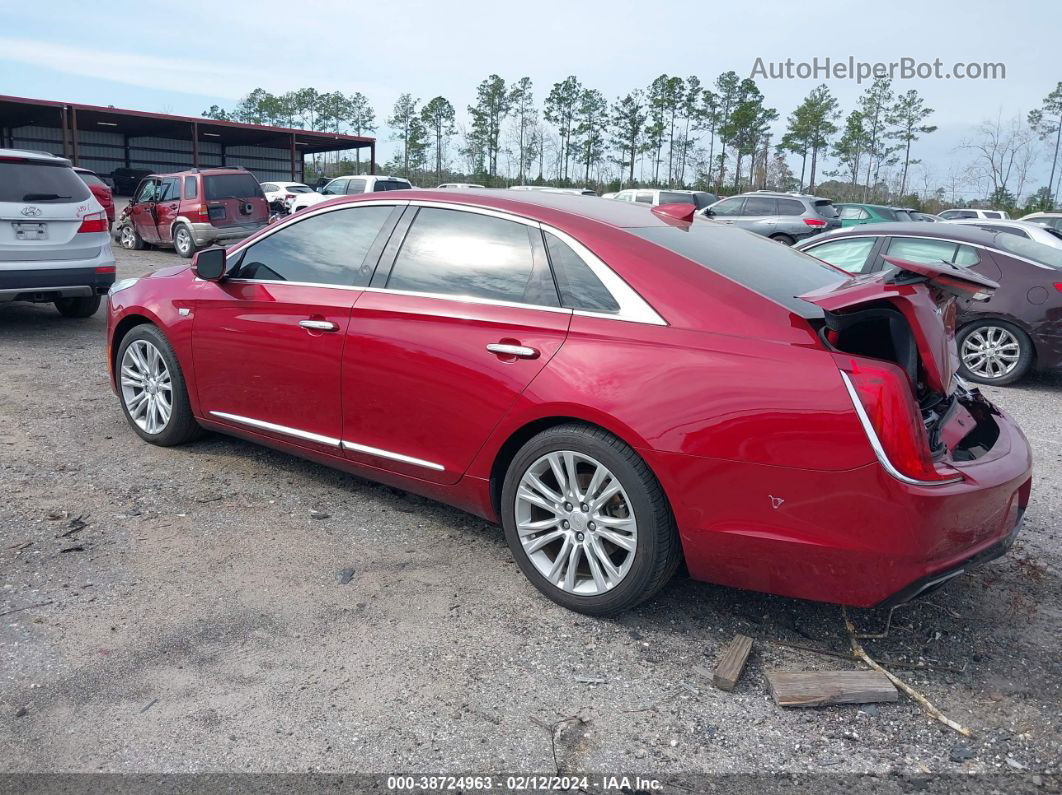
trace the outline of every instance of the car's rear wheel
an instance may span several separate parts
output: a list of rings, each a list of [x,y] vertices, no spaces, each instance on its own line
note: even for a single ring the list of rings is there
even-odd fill
[[[129,250],[141,250],[145,248],[145,242],[131,223],[126,223],[121,226],[118,236],[119,242],[122,247]]]
[[[180,224],[175,227],[173,234],[174,247],[176,251],[181,257],[190,258],[195,254],[196,249],[196,245],[190,229],[186,225]]]
[[[1034,358],[1033,343],[1026,333],[1013,324],[998,319],[987,319],[973,322],[959,330],[957,342],[960,358],[959,374],[965,379],[984,384],[1006,385],[1021,379],[1031,368]]]
[[[72,318],[85,318],[93,316],[97,311],[101,302],[101,296],[97,295],[81,297],[61,298],[55,301],[54,304],[59,313],[65,317]]]
[[[667,582],[680,562],[681,553],[673,516],[662,488],[644,461],[630,446],[602,429],[569,423],[546,430],[528,441],[515,456],[507,471],[501,496],[502,518],[507,541],[520,569],[543,594],[564,607],[591,615],[611,615],[628,609],[651,597]]]
[[[192,440],[202,433],[192,414],[182,371],[171,346],[158,328],[147,323],[133,328],[122,341],[118,352],[116,369],[121,403],[127,419],[135,432],[148,442],[162,446],[169,446]]]
[[[795,240],[791,236],[784,234],[778,233],[780,234],[771,235],[770,238],[771,239],[788,246],[791,246],[795,244]]]

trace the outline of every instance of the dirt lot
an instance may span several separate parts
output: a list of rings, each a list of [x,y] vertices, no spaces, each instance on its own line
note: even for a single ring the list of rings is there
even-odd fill
[[[1058,772],[1062,734],[1059,640],[1062,474],[1062,376],[1042,377],[989,394],[1018,418],[1036,447],[1036,478],[1025,531],[1011,555],[957,580],[923,603],[897,610],[888,638],[865,642],[869,651],[977,735],[969,740],[929,719],[914,702],[782,711],[768,697],[763,672],[775,668],[855,669],[855,662],[778,645],[774,640],[843,652],[848,645],[836,607],[730,590],[678,578],[652,603],[616,620],[594,620],[565,611],[542,598],[520,575],[497,528],[455,510],[236,440],[214,435],[187,447],[162,449],[143,444],[129,429],[105,380],[103,311],[88,321],[63,320],[51,306],[6,305],[0,313],[0,771],[539,771],[630,771],[667,777],[685,771],[1008,772],[1032,787]],[[737,631],[757,639],[746,675],[732,694],[716,690],[694,667],[713,667],[721,649]],[[171,252],[118,252],[120,279],[179,261]],[[861,629],[881,629],[885,611],[854,611]]]

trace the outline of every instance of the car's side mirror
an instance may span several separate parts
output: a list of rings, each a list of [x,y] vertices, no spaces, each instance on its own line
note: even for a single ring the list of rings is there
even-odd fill
[[[203,250],[196,255],[191,267],[198,278],[207,281],[219,281],[225,276],[227,252],[224,248],[217,247]]]
[[[710,208],[705,208],[703,211],[703,215],[707,217],[713,217],[715,216],[715,212]]]

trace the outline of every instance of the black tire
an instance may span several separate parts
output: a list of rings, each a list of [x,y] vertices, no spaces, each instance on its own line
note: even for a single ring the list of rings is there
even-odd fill
[[[1032,367],[1035,359],[1035,349],[1032,341],[1024,331],[1012,323],[994,318],[987,318],[967,324],[959,330],[956,341],[960,355],[959,375],[966,380],[982,384],[1001,386],[1011,384],[1023,378]],[[983,373],[975,372],[969,368],[963,356],[964,345],[969,337],[979,331],[984,332],[993,327],[1008,332],[1018,344],[1018,358],[1014,367],[1007,373],[998,377],[988,377]]]
[[[628,610],[651,597],[663,587],[674,573],[681,560],[681,547],[672,511],[661,486],[642,458],[626,443],[601,428],[573,423],[550,428],[529,440],[516,454],[505,475],[501,498],[501,516],[506,539],[517,564],[533,585],[554,602],[574,611],[595,616],[608,616]],[[520,481],[527,470],[548,453],[568,450],[590,456],[605,466],[616,476],[630,499],[638,529],[634,558],[626,575],[613,587],[602,594],[583,596],[568,592],[553,584],[537,569],[523,549],[516,527],[516,495]]]
[[[175,251],[183,258],[191,258],[195,254],[197,249],[191,229],[186,224],[179,224],[174,227],[173,234],[173,242]]]
[[[69,318],[87,318],[93,316],[99,308],[101,301],[101,295],[95,295],[82,297],[60,298],[54,302],[55,307],[62,316]]]
[[[190,407],[186,385],[180,365],[172,348],[163,334],[155,325],[143,324],[135,327],[123,338],[118,351],[115,364],[116,377],[119,381],[119,401],[126,419],[135,432],[147,442],[160,446],[171,446],[191,441],[202,435],[202,429],[195,420]],[[171,398],[171,414],[168,422],[160,432],[150,434],[134,420],[127,405],[121,383],[122,365],[126,352],[131,345],[141,339],[154,346],[161,355],[169,373],[172,387]]]
[[[793,246],[795,243],[795,239],[788,235],[779,233],[779,234],[770,235],[770,239],[788,246]]]
[[[118,230],[117,237],[119,244],[124,248],[128,250],[143,250],[146,246],[145,242],[136,230],[135,225],[130,222],[121,225]]]

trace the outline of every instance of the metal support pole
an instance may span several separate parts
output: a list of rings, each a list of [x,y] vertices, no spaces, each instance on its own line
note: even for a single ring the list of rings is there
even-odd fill
[[[376,153],[375,140],[370,145],[370,174],[375,176],[376,172]]]
[[[78,132],[76,108],[71,108],[72,147],[73,151],[73,165],[78,166],[79,164],[79,155]]]
[[[192,122],[191,126],[192,130],[192,159],[193,161],[192,165],[194,169],[199,169],[199,163],[198,132],[198,125],[196,122]]]
[[[292,182],[295,182],[297,178],[296,173],[296,142],[295,135],[293,132],[290,136],[290,178]]]
[[[63,157],[68,158],[69,156],[68,125],[67,119],[66,106],[62,106],[60,109],[60,119],[62,131],[62,135]]]

